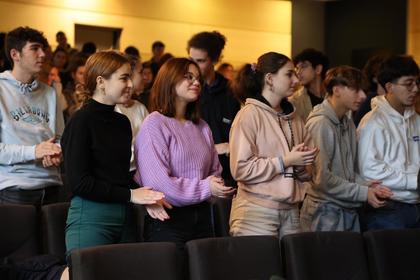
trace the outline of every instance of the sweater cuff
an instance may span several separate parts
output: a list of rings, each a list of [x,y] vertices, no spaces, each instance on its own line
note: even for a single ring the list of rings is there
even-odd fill
[[[284,157],[280,156],[278,158],[280,166],[280,173],[285,173],[285,168],[283,158]]]
[[[24,146],[23,149],[23,160],[24,162],[31,161],[36,159],[35,153],[36,145],[32,146]]]
[[[202,196],[203,194],[203,199],[205,200],[211,197],[212,195],[210,185],[210,179],[206,179],[205,181],[204,179],[204,188],[203,192]]]
[[[367,186],[359,185],[359,191],[357,199],[357,201],[362,202],[366,202],[368,199],[368,188]]]
[[[113,188],[110,194],[113,201],[120,203],[126,203],[130,202],[131,198],[131,193],[130,189],[121,187],[116,187],[118,188]]]
[[[276,174],[281,174],[285,172],[286,172],[286,169],[283,162],[283,166],[282,163],[280,161],[280,157],[275,157],[270,159],[272,164],[274,164],[276,172],[278,173]],[[282,158],[281,161],[283,161]]]
[[[418,183],[417,174],[407,174],[407,180],[406,189],[412,191],[417,190],[418,186],[417,185]]]

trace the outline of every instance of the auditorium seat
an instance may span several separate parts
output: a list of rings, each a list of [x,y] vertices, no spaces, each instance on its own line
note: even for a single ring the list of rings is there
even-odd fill
[[[0,223],[1,227],[0,234],[0,260],[9,259],[13,261],[18,261],[39,254],[38,231],[37,232],[38,218],[35,206],[23,205],[2,204],[4,205],[0,205]]]
[[[176,248],[174,243],[161,242],[155,243],[132,243],[108,245],[94,247],[76,250],[71,253],[70,260],[71,265],[70,272],[72,279],[83,280],[93,280],[97,279],[104,280],[130,280],[134,279],[143,280],[176,280],[176,259],[175,254]]]
[[[266,280],[275,279],[281,279],[282,274],[279,244],[279,240],[275,237],[269,236],[245,236],[241,237],[227,237],[200,239],[187,242],[187,247],[189,263],[190,279],[199,280],[215,280],[226,279],[233,280],[256,279]]]
[[[306,232],[304,233],[293,234],[284,236],[281,241],[282,251],[282,258],[284,262],[286,277],[289,280],[334,280],[341,279],[362,280],[369,279],[369,275],[366,256],[364,248],[363,238],[360,233],[348,232]]]
[[[420,230],[416,229],[411,229],[403,230],[385,230],[369,231],[364,233],[371,275],[371,279],[376,280],[389,280],[404,279],[408,280],[413,279],[420,279],[420,267],[419,263],[420,257]]]
[[[64,259],[66,250],[65,243],[65,230],[67,215],[70,204],[71,203],[66,202],[62,203],[58,203],[47,205],[42,207],[41,214],[42,241],[43,245],[43,253],[48,254],[55,255],[63,259]]]

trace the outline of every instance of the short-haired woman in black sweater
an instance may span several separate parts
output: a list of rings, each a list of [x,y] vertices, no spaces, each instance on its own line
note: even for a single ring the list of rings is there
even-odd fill
[[[139,188],[129,175],[132,136],[130,123],[127,117],[114,111],[115,104],[125,103],[131,96],[132,85],[130,64],[127,59],[119,53],[112,51],[104,51],[93,54],[87,61],[85,72],[85,82],[86,89],[83,94],[85,98],[83,107],[73,115],[65,129],[61,142],[67,179],[73,194],[67,220],[66,231],[66,245],[68,254],[74,249],[100,245],[134,241],[134,226],[130,221],[130,202],[137,204],[144,204],[165,203],[163,199],[164,195],[160,192],[153,191],[148,188]]]

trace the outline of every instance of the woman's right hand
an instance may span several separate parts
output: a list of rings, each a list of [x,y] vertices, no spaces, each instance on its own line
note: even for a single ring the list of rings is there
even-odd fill
[[[150,187],[141,187],[143,188],[132,189],[131,192],[131,202],[135,204],[154,204],[158,202],[164,198],[165,197],[163,193],[157,191],[153,191]]]
[[[292,166],[304,166],[309,165],[313,163],[319,148],[315,148],[311,149],[303,144],[305,143],[301,143],[293,147],[289,154],[288,154],[283,157],[283,161],[286,168]]]
[[[163,199],[161,200],[155,204],[147,205],[145,205],[145,207],[147,211],[150,216],[151,217],[155,219],[160,219],[158,220],[164,221],[170,218],[165,209],[165,208],[172,209],[172,207],[168,202]]]
[[[236,191],[236,189],[231,187],[225,186],[222,178],[218,177],[212,175],[208,177],[210,188],[211,194],[214,196],[224,198],[231,197]]]

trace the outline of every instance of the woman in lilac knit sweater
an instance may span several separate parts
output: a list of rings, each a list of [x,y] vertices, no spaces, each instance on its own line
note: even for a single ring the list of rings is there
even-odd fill
[[[199,68],[196,63],[185,58],[175,58],[166,62],[159,71],[152,89],[150,104],[152,113],[145,119],[135,142],[135,150],[137,166],[136,181],[164,193],[166,201],[173,206],[166,209],[161,205],[146,207],[148,214],[145,220],[145,226],[144,237],[146,241],[167,241],[176,242],[179,248],[183,247],[185,242],[198,238],[211,237],[213,233],[210,206],[208,201],[211,196],[226,197],[232,195],[235,190],[225,186],[220,176],[221,168],[212,138],[211,131],[206,123],[198,117],[198,100],[201,90],[201,78]]]

